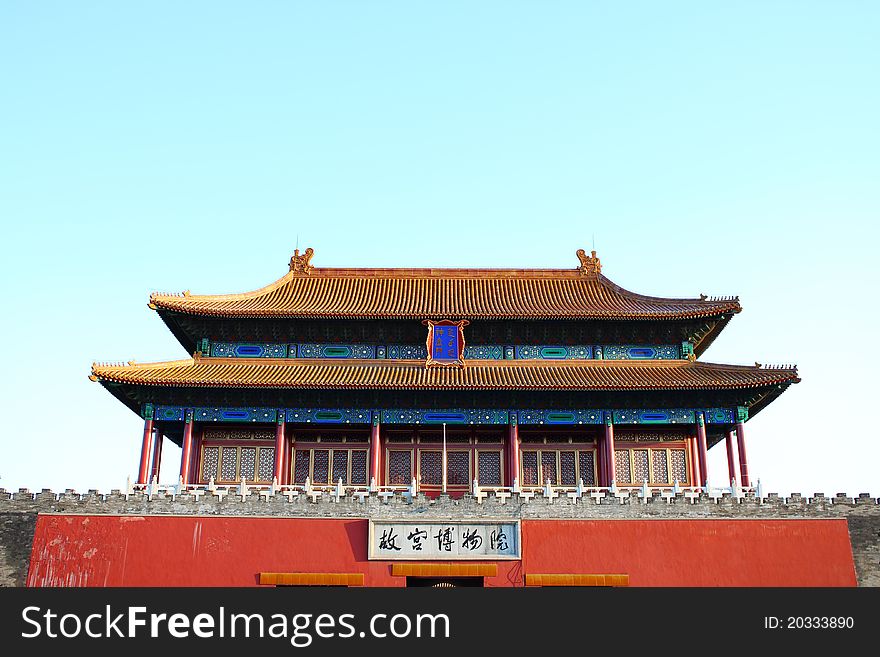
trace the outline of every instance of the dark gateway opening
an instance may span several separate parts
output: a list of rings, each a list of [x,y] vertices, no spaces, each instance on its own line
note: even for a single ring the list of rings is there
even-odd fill
[[[484,587],[484,577],[426,577],[408,576],[406,579],[406,587],[413,587],[450,588],[461,587]]]

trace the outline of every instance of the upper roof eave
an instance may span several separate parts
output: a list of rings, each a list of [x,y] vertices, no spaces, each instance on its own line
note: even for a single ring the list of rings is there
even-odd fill
[[[312,267],[293,269],[275,282],[251,292],[219,295],[166,294],[152,293],[149,304],[152,309],[205,317],[253,319],[270,318],[297,319],[433,319],[438,318],[535,320],[540,319],[593,320],[680,320],[717,317],[740,312],[741,308],[737,297],[664,298],[638,294],[622,288],[600,273],[600,267],[594,253],[593,269],[566,269],[316,268]]]

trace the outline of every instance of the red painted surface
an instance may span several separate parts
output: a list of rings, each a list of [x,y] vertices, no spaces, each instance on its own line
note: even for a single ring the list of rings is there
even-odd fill
[[[539,573],[629,573],[631,586],[856,586],[856,578],[846,520],[839,519],[805,520],[719,520],[536,520],[523,522],[524,571]]]
[[[700,478],[699,483],[700,486],[705,486],[708,481],[707,439],[705,427],[702,414],[699,414],[697,425],[697,441],[699,453],[699,474]]]
[[[748,468],[744,432],[744,422],[738,422],[736,426],[736,431],[739,453],[741,482],[743,486],[750,487],[750,480]]]
[[[286,430],[282,440],[282,476],[279,480],[279,485],[289,485],[291,476],[290,473],[291,469],[290,464],[292,451],[290,442]]]
[[[284,485],[284,437],[285,423],[283,419],[282,421],[277,423],[275,435],[274,462],[274,480],[280,485]]]
[[[142,484],[147,483],[148,472],[152,448],[153,426],[153,419],[145,419],[142,441],[142,447],[140,455],[137,483]]]
[[[698,452],[696,442],[696,435],[692,436],[689,436],[687,440],[690,454],[690,471],[691,477],[690,481],[691,485],[695,486],[699,485]]]
[[[187,483],[194,483],[197,481],[199,473],[201,449],[203,440],[203,431],[198,431],[198,433],[194,433],[192,440],[192,444],[189,471],[189,478]]]
[[[605,446],[607,469],[607,487],[616,482],[616,467],[614,445],[614,430],[612,424],[606,422],[605,429]]]
[[[507,457],[507,485],[512,486],[515,479],[519,479],[519,465],[520,459],[519,452],[520,442],[517,424],[509,424]]]
[[[160,468],[163,443],[163,434],[159,431],[154,432],[154,444],[151,469],[150,474],[150,480],[156,479],[158,481],[160,474]]]
[[[380,442],[380,431],[378,421],[374,421],[371,430],[370,453],[370,471],[369,476],[370,480],[375,479],[376,486],[381,485],[381,474],[382,470],[381,463],[381,458],[382,448]]]
[[[736,473],[734,451],[733,442],[735,433],[731,431],[727,433],[725,443],[726,443],[727,461],[728,465],[729,481],[735,483],[736,481]]]
[[[36,527],[28,586],[254,586],[260,572],[320,572],[363,573],[368,586],[405,586],[404,577],[391,577],[391,562],[367,561],[367,520],[358,519],[302,519],[292,518],[39,515]],[[485,579],[486,586],[522,586],[524,573],[547,574],[628,574],[631,586],[855,586],[856,580],[846,520],[527,520],[522,522],[523,561],[498,561],[498,576]]]
[[[180,477],[184,484],[190,483],[190,475],[191,461],[193,450],[193,439],[192,435],[193,427],[193,422],[185,422],[182,443],[181,460]]]

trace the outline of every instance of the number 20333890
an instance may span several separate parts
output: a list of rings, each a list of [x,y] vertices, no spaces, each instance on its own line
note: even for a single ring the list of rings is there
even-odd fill
[[[784,616],[780,617],[774,616],[764,616],[764,629],[851,629],[855,626],[853,617],[847,616]]]

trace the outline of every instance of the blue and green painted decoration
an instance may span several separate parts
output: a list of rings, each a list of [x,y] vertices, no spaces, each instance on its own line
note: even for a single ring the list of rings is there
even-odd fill
[[[632,409],[605,411],[598,409],[530,409],[514,411],[494,409],[386,409],[378,410],[347,408],[300,408],[206,407],[154,406],[145,403],[142,410],[144,417],[160,421],[183,421],[190,410],[194,421],[205,422],[227,422],[274,423],[281,412],[286,422],[310,424],[371,424],[376,417],[383,424],[415,424],[504,425],[515,423],[522,425],[600,425],[609,415],[615,425],[632,424],[694,424],[698,413],[703,413],[707,424],[730,424],[747,419],[747,409],[743,407],[734,408],[664,409]]]
[[[276,344],[262,343],[210,342],[206,338],[199,341],[199,350],[202,354],[225,358],[311,358],[421,360],[427,359],[426,345],[403,344],[389,345],[321,343]],[[673,360],[685,358],[693,354],[693,347],[688,341],[679,345],[530,345],[521,346],[501,345],[465,345],[464,358],[474,360],[586,360],[595,359],[618,360]]]

